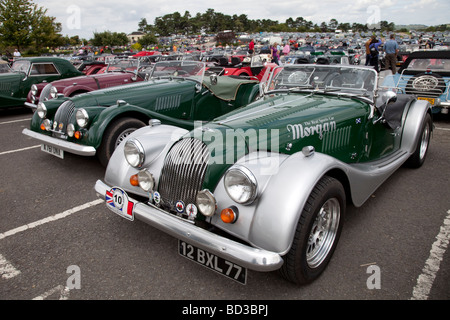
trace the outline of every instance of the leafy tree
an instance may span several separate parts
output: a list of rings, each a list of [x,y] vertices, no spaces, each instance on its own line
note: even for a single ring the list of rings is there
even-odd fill
[[[120,46],[127,45],[128,43],[128,39],[125,33],[120,33],[108,31],[103,31],[105,32],[94,32],[94,36],[95,37],[90,40],[93,46]]]
[[[61,43],[61,36],[58,34],[61,30],[61,25],[55,21],[55,18],[46,16],[47,10],[35,4],[30,0],[0,0],[0,42],[7,46],[13,46],[20,50],[25,47],[29,46],[34,43],[38,49],[44,46],[55,46]]]
[[[143,46],[145,47],[154,44],[158,44],[158,39],[152,34],[149,33],[143,36],[143,37],[139,39],[139,43]]]

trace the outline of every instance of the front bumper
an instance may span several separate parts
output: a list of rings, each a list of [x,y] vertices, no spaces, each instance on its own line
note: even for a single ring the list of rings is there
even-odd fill
[[[268,251],[252,247],[209,232],[164,211],[150,204],[141,203],[131,198],[129,199],[135,203],[133,211],[135,218],[144,222],[178,239],[185,241],[216,255],[252,270],[259,271],[273,271],[278,269],[283,265],[283,260],[278,253]],[[112,188],[100,180],[96,180],[95,189],[98,197],[104,200],[106,192]]]
[[[44,144],[50,145],[65,151],[75,154],[85,156],[94,156],[96,153],[96,149],[91,146],[85,146],[63,140],[52,137],[42,134],[35,132],[25,128],[22,133],[39,141]]]

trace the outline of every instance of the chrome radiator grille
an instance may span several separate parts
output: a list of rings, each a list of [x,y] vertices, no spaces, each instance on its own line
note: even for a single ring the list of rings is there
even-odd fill
[[[50,91],[52,87],[52,84],[49,83],[43,88],[40,94],[39,99],[40,102],[44,102],[47,101],[50,96]]]
[[[56,134],[61,133],[65,133],[66,131],[67,126],[72,115],[74,111],[75,107],[74,103],[72,101],[68,100],[61,104],[59,108],[57,110],[54,119],[54,123],[55,121],[57,125],[54,130],[57,131]]]
[[[186,138],[176,143],[169,152],[166,157],[163,166],[159,183],[159,191],[161,198],[161,206],[165,209],[171,211],[175,210],[175,205],[177,201],[183,201],[186,205],[191,203],[195,205],[195,200],[198,192],[202,186],[209,158],[209,152],[207,147],[202,141],[192,138]]]

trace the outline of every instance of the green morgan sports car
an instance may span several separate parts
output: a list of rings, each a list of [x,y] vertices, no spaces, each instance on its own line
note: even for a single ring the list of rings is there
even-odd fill
[[[12,66],[10,71],[5,73],[0,73],[0,108],[13,107],[23,107],[27,99],[27,96],[33,84],[45,82],[51,82],[55,80],[74,77],[83,75],[83,73],[77,70],[69,61],[62,58],[50,57],[32,57],[30,58],[21,58],[15,61]]]
[[[417,100],[415,96],[377,90],[378,80],[376,71],[365,66],[323,65],[287,65],[274,69],[263,97],[239,109],[222,116],[207,124],[198,123],[192,131],[157,123],[135,131],[114,152],[107,167],[104,179],[96,182],[95,191],[112,211],[129,220],[141,220],[179,239],[178,253],[185,257],[241,283],[245,283],[247,270],[266,271],[280,270],[281,275],[294,283],[303,284],[313,281],[324,271],[337,245],[343,225],[347,205],[361,206],[384,181],[402,165],[418,167],[425,162],[432,129],[431,106],[426,100]]]
[[[39,103],[31,121],[30,129],[24,129],[23,133],[41,142],[43,151],[64,158],[64,151],[85,156],[96,156],[105,167],[111,155],[116,147],[128,134],[152,121],[158,120],[162,123],[191,130],[194,126],[194,121],[208,121],[251,102],[260,95],[260,82],[253,80],[234,79],[229,77],[205,76],[205,63],[196,61],[166,61],[156,63],[149,74],[147,81],[94,91],[72,97],[61,97]]]

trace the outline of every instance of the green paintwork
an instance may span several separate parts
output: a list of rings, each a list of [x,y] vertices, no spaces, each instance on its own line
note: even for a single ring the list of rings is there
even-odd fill
[[[56,111],[64,101],[69,100],[74,101],[75,109],[69,122],[74,123],[77,131],[79,129],[75,120],[76,109],[83,108],[89,113],[90,122],[87,128],[80,130],[84,133],[81,141],[69,137],[65,140],[97,148],[101,145],[104,131],[112,121],[122,117],[130,117],[139,119],[147,123],[149,119],[158,119],[163,123],[173,125],[190,130],[194,128],[194,121],[210,121],[217,117],[249,103],[254,100],[259,93],[259,82],[225,77],[219,77],[217,85],[211,85],[206,76],[203,84],[200,89],[199,82],[179,78],[151,80],[87,93],[70,98],[62,98],[46,101],[45,105],[48,111],[47,118],[53,120]],[[51,135],[51,133],[40,130],[41,119],[35,113],[31,123],[31,130],[44,134]],[[212,91],[218,90],[222,93],[224,87],[235,94],[219,98]],[[117,100],[124,100],[126,104],[117,104]]]
[[[374,123],[374,119],[368,120],[370,112],[370,104],[359,99],[325,94],[290,93],[270,95],[245,107],[221,117],[206,125],[200,138],[212,149],[218,146],[216,141],[221,139],[221,143],[225,146],[223,152],[224,157],[222,161],[214,161],[208,165],[203,187],[210,190],[214,190],[218,182],[228,168],[239,158],[250,150],[263,150],[290,155],[301,151],[304,146],[313,146],[317,152],[325,153],[345,163],[367,162],[382,158],[399,149],[399,135],[381,123]],[[244,143],[231,143],[227,137],[236,136],[245,141],[245,151],[241,147]],[[262,148],[256,145],[254,141],[249,144],[249,139],[255,132],[258,137],[257,142],[262,144]],[[279,143],[272,148],[271,137],[275,137],[279,134]],[[200,130],[197,130],[188,134],[197,138]],[[226,161],[225,157],[230,158],[230,151],[234,156],[235,161]],[[261,138],[260,134],[267,134],[268,140]]]
[[[22,72],[0,73],[0,108],[24,106],[29,92],[33,84],[44,82],[49,82],[60,79],[74,77],[83,75],[83,73],[79,71],[67,60],[61,58],[49,57],[34,57],[32,58],[23,58],[16,61],[15,63],[23,61],[27,61],[30,62],[30,67],[26,73]],[[33,65],[48,64],[50,63],[54,65],[58,71],[58,74],[52,75],[37,75],[32,73]]]

